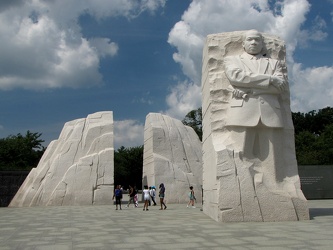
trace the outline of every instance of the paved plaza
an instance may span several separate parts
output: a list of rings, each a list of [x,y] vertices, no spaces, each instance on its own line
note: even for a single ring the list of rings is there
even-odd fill
[[[179,204],[168,204],[167,210],[159,210],[159,206],[150,207],[150,211],[142,211],[142,205],[138,208],[123,206],[123,210],[115,210],[115,206],[48,207],[14,208],[0,208],[0,249],[49,250],[88,249],[170,249],[174,250],[185,249],[203,249],[207,250],[214,249],[261,249],[266,250],[281,249],[333,249],[333,200],[311,200],[309,203],[311,220],[298,222],[234,223],[217,223],[202,212],[199,207],[191,209]]]

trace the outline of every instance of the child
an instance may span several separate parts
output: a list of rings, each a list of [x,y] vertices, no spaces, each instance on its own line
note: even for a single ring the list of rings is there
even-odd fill
[[[139,203],[138,189],[136,187],[135,185],[133,189],[134,189],[134,204],[136,208],[138,207]]]
[[[159,187],[159,191],[160,205],[161,206],[160,210],[163,210],[163,205],[164,207],[164,211],[167,207],[164,202],[165,194],[165,187],[163,183],[161,183]]]
[[[195,197],[194,193],[193,186],[190,186],[190,192],[188,194],[190,200],[189,201],[187,205],[187,209],[191,203],[193,209],[194,207],[195,209],[194,203]]]
[[[155,207],[156,205],[155,197],[156,195],[155,186],[150,186],[152,187],[149,187],[150,192],[150,196],[152,201],[154,204]]]

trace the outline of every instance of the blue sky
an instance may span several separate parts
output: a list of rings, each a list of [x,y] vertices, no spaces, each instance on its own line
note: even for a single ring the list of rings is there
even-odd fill
[[[52,140],[57,139],[65,122],[84,117],[95,112],[109,110],[114,112],[115,132],[115,148],[123,145],[127,147],[142,145],[144,124],[146,115],[151,112],[159,112],[181,120],[186,113],[201,106],[200,80],[201,76],[201,54],[205,38],[208,34],[255,28],[263,32],[277,35],[286,41],[287,49],[292,111],[308,112],[333,105],[333,0],[288,0],[284,1],[260,0],[137,0],[36,0],[32,1],[16,0],[2,0],[0,4],[0,35],[2,43],[0,50],[0,138],[19,133],[25,134],[27,130],[41,133],[46,145]]]

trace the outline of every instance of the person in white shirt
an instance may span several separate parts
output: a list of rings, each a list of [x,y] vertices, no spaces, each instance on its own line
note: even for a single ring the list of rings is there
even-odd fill
[[[150,192],[147,185],[145,185],[143,191],[144,204],[143,211],[147,210],[146,211],[150,210],[148,208],[150,197]]]

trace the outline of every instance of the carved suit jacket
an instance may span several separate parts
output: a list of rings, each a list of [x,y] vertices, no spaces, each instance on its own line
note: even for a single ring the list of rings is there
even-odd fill
[[[277,60],[261,56],[255,57],[244,52],[243,54],[236,56],[229,56],[224,59],[225,73],[233,89],[238,89],[246,93],[247,93],[247,98],[239,98],[232,96],[227,114],[226,121],[226,126],[239,126],[252,127],[258,125],[259,121],[268,127],[280,128],[284,126],[279,99],[281,92],[270,83],[270,76],[276,76],[284,79],[280,62]]]

